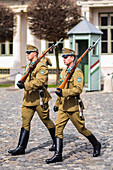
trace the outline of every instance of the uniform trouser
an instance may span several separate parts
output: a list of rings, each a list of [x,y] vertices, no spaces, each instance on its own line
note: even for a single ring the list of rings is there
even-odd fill
[[[82,119],[79,115],[79,112],[71,112],[73,113],[69,112],[66,112],[59,110],[57,116],[56,123],[55,136],[59,137],[59,138],[63,139],[63,130],[65,127],[69,119],[70,119],[78,131],[80,133],[87,137],[88,136],[90,136],[92,134],[91,131],[90,131],[86,128],[85,127],[85,120],[83,116]]]
[[[30,123],[32,119],[35,112],[35,110],[38,114],[40,118],[47,128],[47,129],[54,128],[55,126],[53,122],[49,117],[49,110],[48,106],[46,109],[44,109],[39,105],[37,106],[29,106],[31,107],[26,106],[22,106],[22,113],[21,111],[22,117],[22,127],[23,127],[28,131],[30,131]]]

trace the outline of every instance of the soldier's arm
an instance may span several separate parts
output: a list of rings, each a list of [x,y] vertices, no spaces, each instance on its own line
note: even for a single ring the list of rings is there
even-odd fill
[[[39,89],[44,85],[47,80],[48,70],[46,66],[44,65],[42,65],[41,67],[40,65],[40,69],[39,67],[36,74],[36,78],[32,80],[29,82],[24,83],[25,85],[25,90],[34,90]]]
[[[56,108],[57,106],[58,108],[61,101],[61,97],[58,96],[55,104]]]

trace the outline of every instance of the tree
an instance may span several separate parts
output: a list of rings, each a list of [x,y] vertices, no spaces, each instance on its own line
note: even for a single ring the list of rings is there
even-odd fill
[[[52,41],[55,43],[61,38],[67,38],[67,32],[73,27],[80,21],[80,7],[77,6],[74,0],[32,0],[28,7],[28,13],[29,29],[30,29],[32,34],[36,36],[36,37],[40,39],[44,39],[48,41]],[[58,46],[55,50],[56,61],[57,71],[57,77],[56,84],[58,84],[59,74],[59,65],[58,50]]]
[[[11,41],[13,40],[13,33],[14,29],[16,26],[16,19],[14,14],[12,10],[5,4],[0,3],[0,42]]]

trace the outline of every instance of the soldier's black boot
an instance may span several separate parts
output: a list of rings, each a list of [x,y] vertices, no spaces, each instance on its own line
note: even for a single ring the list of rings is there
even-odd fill
[[[55,137],[55,153],[53,157],[49,159],[46,160],[46,162],[47,164],[52,163],[58,162],[62,162],[62,154],[63,144],[63,140],[57,137]]]
[[[17,148],[13,150],[11,150],[7,151],[13,155],[20,155],[25,154],[25,150],[28,142],[29,136],[29,131],[28,131],[22,127],[21,130],[18,144]]]
[[[49,129],[48,129],[50,134],[53,141],[52,145],[49,149],[49,151],[55,151],[55,128],[51,128]]]
[[[87,138],[91,144],[92,144],[94,149],[93,153],[93,157],[96,157],[100,155],[101,145],[99,141],[97,140],[93,134],[91,134],[91,135],[87,137]]]

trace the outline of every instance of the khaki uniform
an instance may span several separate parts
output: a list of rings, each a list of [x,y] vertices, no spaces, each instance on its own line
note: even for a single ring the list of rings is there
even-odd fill
[[[36,111],[44,124],[47,128],[50,134],[53,141],[52,147],[49,148],[49,151],[53,151],[55,148],[54,149],[55,126],[51,119],[49,117],[49,111],[48,102],[51,98],[51,97],[47,90],[44,86],[47,79],[48,71],[48,69],[44,62],[40,61],[32,70],[28,75],[25,82],[21,81],[23,80],[18,81],[17,85],[20,89],[24,89],[24,95],[22,105],[22,109],[21,113],[22,119],[22,125],[19,138],[18,144],[16,148],[8,151],[11,155],[21,155],[25,154],[25,149],[26,149],[29,138],[30,130],[30,124],[32,119],[35,112]],[[25,69],[25,75],[31,66],[32,69],[32,65],[35,64],[36,61],[38,56],[38,48],[32,45],[29,45],[28,43],[26,52],[29,61],[34,61],[26,66]]]
[[[87,136],[91,135],[91,132],[87,129],[85,127],[85,120],[83,116],[82,119],[79,115],[79,110],[78,99],[75,97],[79,94],[82,93],[83,87],[83,74],[81,70],[77,68],[74,72],[71,77],[66,84],[64,89],[62,89],[62,97],[58,97],[58,98],[55,105],[56,106],[59,108],[58,111],[56,122],[56,131],[55,136],[56,136],[62,139],[63,137],[63,130],[69,119],[70,119],[79,132],[85,136]],[[67,74],[67,70],[65,69],[61,72],[60,78],[60,82],[61,84]],[[82,104],[82,109],[84,109],[83,102]]]
[[[53,128],[54,128],[54,124],[50,118],[49,117],[49,112],[48,103],[51,98],[50,94],[49,93],[45,87],[44,89],[44,85],[47,80],[48,71],[47,66],[43,63],[45,62],[40,61],[36,66],[34,70],[28,76],[25,83],[24,82],[25,87],[23,100],[22,105],[22,127],[24,127],[28,132],[30,129],[30,123],[35,112],[36,110],[40,118],[45,125],[48,129]],[[43,103],[43,108],[40,104],[40,101],[39,90],[43,85],[42,91],[43,89],[44,97],[42,97]],[[28,71],[29,65],[26,68],[26,72]]]
[[[90,142],[93,146],[94,151],[93,152],[93,157],[96,157],[100,155],[101,144],[89,130],[85,128],[85,120],[82,112],[84,108],[83,103],[80,98],[79,96],[82,92],[83,88],[83,74],[81,70],[77,68],[76,68],[73,73],[74,74],[71,74],[63,90],[60,85],[59,89],[58,87],[56,93],[59,96],[55,105],[54,110],[55,111],[57,111],[57,106],[58,108],[58,112],[56,121],[55,136],[55,152],[52,158],[46,160],[47,165],[48,164],[51,163],[62,162],[63,140],[63,130],[67,123],[69,119],[72,121],[73,125],[77,128],[78,132],[84,135]],[[68,70],[64,69],[61,73],[60,79],[60,83],[62,83],[66,76],[68,71],[71,69],[70,66],[74,67],[75,52],[74,50],[66,48],[62,49],[63,53],[64,63],[65,64],[67,65]],[[72,59],[71,57],[72,55]]]

